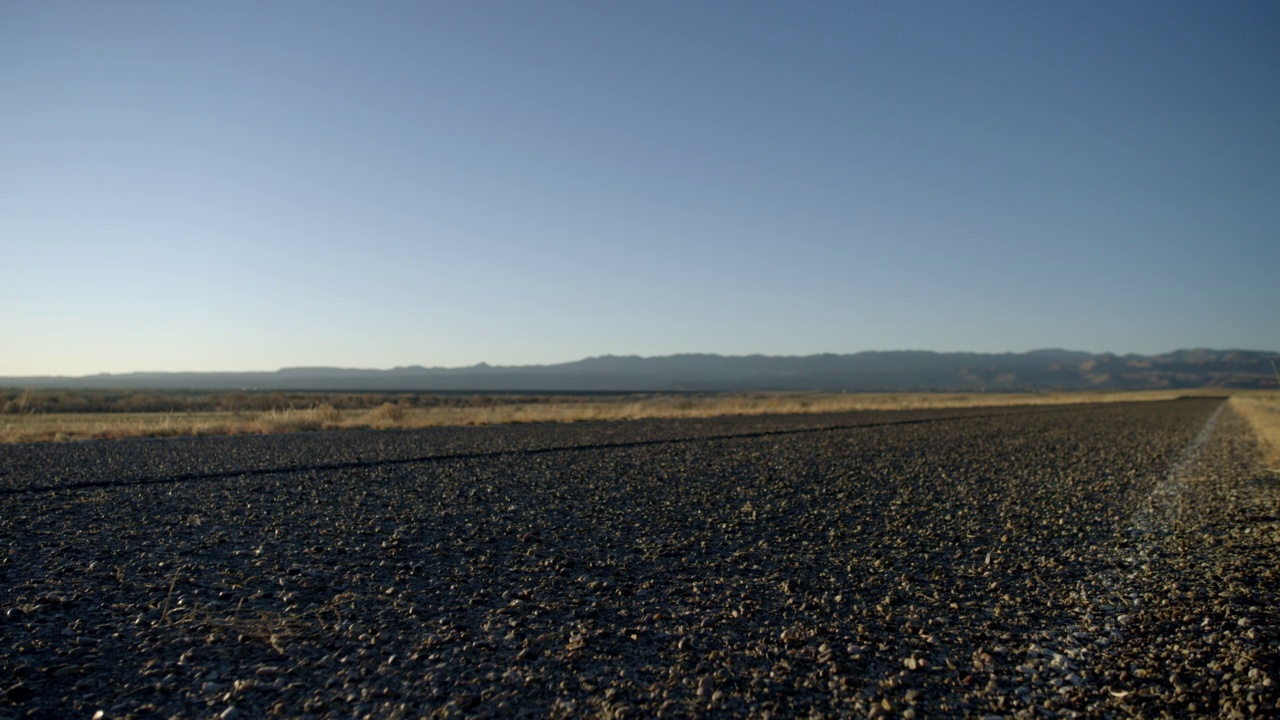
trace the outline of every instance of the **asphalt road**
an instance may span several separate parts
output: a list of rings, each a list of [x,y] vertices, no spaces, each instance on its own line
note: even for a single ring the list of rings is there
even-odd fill
[[[341,717],[498,716],[1116,716],[1273,716],[1280,712],[1280,492],[1275,477],[1256,468],[1243,423],[1218,399],[1158,403],[852,414],[81,443],[0,448],[0,717],[239,717],[315,715]]]

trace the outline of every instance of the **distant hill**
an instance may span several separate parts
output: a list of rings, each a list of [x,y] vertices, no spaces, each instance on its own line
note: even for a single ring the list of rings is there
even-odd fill
[[[1184,350],[1153,356],[1097,354],[1051,349],[1017,354],[941,353],[922,351],[902,351],[790,356],[687,354],[660,357],[604,356],[560,364],[521,366],[476,366],[453,368],[400,367],[387,370],[316,367],[287,368],[272,372],[103,374],[77,377],[0,377],[0,387],[62,388],[69,389],[216,390],[515,392],[853,391],[1013,391],[1170,389],[1204,387],[1239,388],[1277,388],[1272,363],[1280,364],[1280,353],[1237,350]]]

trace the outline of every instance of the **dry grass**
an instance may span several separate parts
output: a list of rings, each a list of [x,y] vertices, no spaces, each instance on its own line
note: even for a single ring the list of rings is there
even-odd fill
[[[120,413],[107,415],[94,413],[49,413],[0,416],[0,442],[33,442],[140,437],[163,437],[226,434],[239,427],[241,432],[253,432],[257,413],[205,412],[201,413]]]
[[[1269,468],[1280,469],[1280,392],[1257,391],[1240,393],[1233,396],[1231,402],[1234,410],[1247,420],[1257,437],[1264,461]]]
[[[0,415],[0,442],[37,442],[74,440],[316,431],[342,428],[405,429],[430,427],[548,422],[610,421],[655,418],[695,418],[740,415],[820,413],[860,410],[888,410],[1168,400],[1198,391],[1146,391],[1142,392],[1086,392],[1037,394],[875,393],[824,394],[818,393],[740,393],[598,397],[534,397],[500,401],[487,398],[468,404],[413,406],[406,398],[368,408],[338,409],[324,402],[310,407],[247,411],[103,413],[35,413]],[[1222,391],[1206,390],[1202,394],[1216,394]]]

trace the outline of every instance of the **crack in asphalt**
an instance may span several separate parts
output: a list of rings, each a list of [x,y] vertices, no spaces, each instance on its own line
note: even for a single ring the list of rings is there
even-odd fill
[[[747,439],[925,424],[1014,416],[1036,415],[1081,408],[1081,405],[1062,405],[1051,407],[1039,407],[1033,410],[961,415],[786,429],[660,439],[637,440],[504,450],[451,453],[410,457],[309,464],[300,464],[210,472],[184,473],[161,476],[147,476],[109,480],[92,480],[21,487],[0,488],[0,496],[43,494],[66,490],[108,489],[231,479],[288,473],[344,470],[412,464],[517,457],[564,452],[600,451],[742,439]]]

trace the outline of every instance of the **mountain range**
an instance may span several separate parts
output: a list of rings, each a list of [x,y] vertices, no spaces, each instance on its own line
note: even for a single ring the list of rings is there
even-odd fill
[[[453,368],[410,366],[385,370],[303,367],[260,372],[142,372],[80,376],[0,377],[0,387],[62,388],[67,389],[368,391],[569,393],[574,392],[850,391],[941,391],[962,392],[1174,389],[1203,387],[1240,388],[1277,388],[1280,352],[1195,349],[1156,355],[1115,355],[1053,349],[1001,354],[886,351],[800,356],[685,354],[655,357],[605,355],[561,364],[514,366],[477,365]]]

